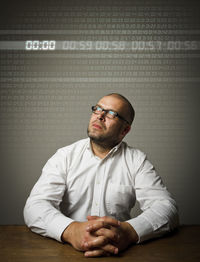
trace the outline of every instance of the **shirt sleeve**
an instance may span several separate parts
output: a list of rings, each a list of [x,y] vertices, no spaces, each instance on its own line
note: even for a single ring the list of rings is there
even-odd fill
[[[138,169],[135,178],[135,186],[136,198],[139,203],[140,207],[143,212],[135,218],[131,219],[126,222],[133,226],[139,237],[138,243],[142,242],[146,240],[161,236],[166,233],[172,230],[178,226],[179,220],[177,206],[175,201],[164,185],[160,177],[155,170],[152,164],[147,160],[145,155],[143,162]]]
[[[66,189],[66,158],[64,152],[60,149],[48,160],[42,171],[42,173],[39,179],[33,188],[29,197],[28,198],[24,208],[24,216],[25,222],[30,229],[34,232],[42,235],[56,239],[56,240],[61,241],[61,236],[66,227],[70,224],[73,220],[69,218],[62,214],[59,207]]]

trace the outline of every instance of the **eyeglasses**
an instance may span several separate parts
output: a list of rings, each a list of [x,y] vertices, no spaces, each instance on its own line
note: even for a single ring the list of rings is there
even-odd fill
[[[126,122],[126,123],[130,125],[128,121],[118,114],[118,113],[111,110],[107,110],[102,108],[99,106],[92,106],[92,108],[91,108],[93,113],[99,115],[103,112],[105,112],[105,116],[109,118],[110,119],[115,119],[113,118],[117,117],[121,119]]]

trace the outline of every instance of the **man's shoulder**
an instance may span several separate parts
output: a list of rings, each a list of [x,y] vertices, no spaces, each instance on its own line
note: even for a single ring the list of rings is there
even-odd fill
[[[56,151],[66,153],[79,150],[83,150],[81,149],[85,147],[89,144],[89,138],[84,138],[86,139],[82,139],[72,143],[73,144],[71,144],[60,148]]]
[[[127,160],[126,161],[127,164],[133,172],[135,175],[144,163],[146,159],[147,158],[145,153],[141,151],[141,150],[134,147],[130,146],[125,142],[123,142],[122,144],[123,152],[122,150],[123,158]]]
[[[60,148],[51,156],[47,162],[48,163],[50,162],[58,164],[59,163],[64,163],[65,166],[67,160],[68,163],[69,162],[73,160],[71,159],[76,159],[79,154],[80,156],[81,152],[84,152],[84,149],[87,148],[89,141],[88,139],[82,139],[80,140],[75,142],[71,144]]]
[[[125,142],[123,140],[122,145],[122,147],[126,155],[128,155],[132,158],[136,160],[141,160],[141,161],[145,159],[146,158],[146,154],[142,151],[139,149],[129,145]]]

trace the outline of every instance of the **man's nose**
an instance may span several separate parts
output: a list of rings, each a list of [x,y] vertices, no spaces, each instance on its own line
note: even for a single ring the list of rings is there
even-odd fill
[[[107,112],[103,111],[98,115],[98,119],[102,121],[103,120],[105,120],[106,113]]]

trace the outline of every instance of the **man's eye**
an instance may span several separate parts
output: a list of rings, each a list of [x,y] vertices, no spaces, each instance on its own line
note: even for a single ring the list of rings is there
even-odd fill
[[[108,111],[108,115],[109,114],[114,116],[115,114],[116,113],[112,111]]]
[[[96,107],[97,112],[98,111],[102,111],[103,110],[99,107]]]

